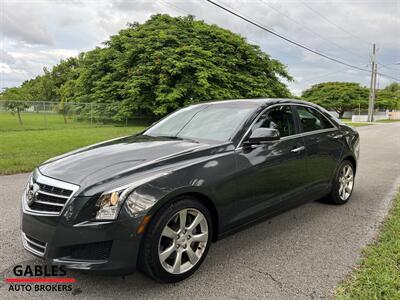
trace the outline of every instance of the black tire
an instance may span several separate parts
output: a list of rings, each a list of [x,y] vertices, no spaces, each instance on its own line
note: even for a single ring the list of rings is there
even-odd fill
[[[355,175],[354,165],[348,160],[344,160],[340,164],[332,184],[332,189],[329,195],[325,198],[324,197],[325,202],[337,205],[342,205],[348,202],[351,197],[352,193],[354,189],[355,177],[354,179]],[[341,183],[340,181],[343,174],[342,172],[344,171],[345,167],[347,167],[351,168],[352,176],[352,184],[351,189],[348,195],[349,196],[344,197],[339,194]]]
[[[167,283],[174,283],[185,279],[192,275],[200,266],[204,260],[208,252],[212,238],[212,219],[209,210],[198,199],[188,196],[178,198],[159,209],[152,217],[152,219],[143,238],[139,255],[139,268],[148,276],[157,281]],[[176,214],[185,209],[193,209],[201,212],[207,222],[208,236],[207,241],[200,258],[190,269],[185,272],[178,274],[172,274],[165,269],[161,263],[159,256],[159,244],[164,227],[171,222]],[[185,251],[182,247],[181,251]],[[174,258],[174,253],[171,257]]]

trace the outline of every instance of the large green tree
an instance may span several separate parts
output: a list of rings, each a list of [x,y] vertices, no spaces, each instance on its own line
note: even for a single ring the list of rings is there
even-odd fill
[[[385,87],[385,88],[378,90],[377,94],[376,105],[377,107],[391,110],[400,109],[400,84],[394,82]]]
[[[357,83],[347,82],[325,82],[314,85],[302,93],[302,97],[303,99],[320,105],[329,110],[332,110],[338,113],[340,119],[342,118],[345,111],[355,109],[359,107],[364,108],[368,106],[368,102],[369,90]]]
[[[35,99],[69,102],[93,102],[101,115],[108,115],[116,119],[123,119],[138,115],[162,116],[184,105],[201,101],[236,98],[277,97],[287,97],[291,94],[281,79],[291,80],[285,66],[276,60],[272,59],[257,46],[247,43],[244,38],[225,29],[196,20],[192,16],[182,17],[173,17],[163,14],[153,16],[143,24],[133,23],[105,42],[103,47],[98,47],[79,56],[62,62],[39,78],[30,83],[32,90],[36,90]]]

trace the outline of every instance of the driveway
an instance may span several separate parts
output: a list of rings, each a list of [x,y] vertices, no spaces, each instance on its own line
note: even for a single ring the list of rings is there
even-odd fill
[[[77,278],[73,292],[29,292],[30,296],[45,298],[63,297],[92,298],[181,298],[185,299],[202,298],[245,298],[296,299],[331,298],[334,288],[349,273],[359,257],[361,248],[370,242],[376,234],[380,223],[386,215],[395,192],[400,183],[400,122],[362,127],[358,129],[361,136],[361,156],[356,178],[356,184],[351,201],[345,206],[334,206],[316,202],[310,203],[228,237],[212,245],[208,256],[202,267],[189,279],[178,284],[164,285],[156,283],[139,273],[124,277],[105,277],[69,272],[69,276]],[[15,264],[41,264],[39,260],[23,250],[20,242],[19,223],[19,215],[20,195],[27,179],[27,174],[0,177],[0,277],[12,276],[12,269]],[[28,292],[8,292],[8,285],[0,281],[0,298],[23,297],[28,296]]]

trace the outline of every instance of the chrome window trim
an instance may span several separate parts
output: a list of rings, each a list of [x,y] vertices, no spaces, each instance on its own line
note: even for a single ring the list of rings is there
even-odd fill
[[[318,110],[314,107],[313,106],[301,103],[277,103],[279,104],[274,104],[267,107],[259,113],[255,120],[254,120],[240,140],[235,150],[241,150],[243,147],[243,143],[245,138],[262,115],[267,111],[272,108],[279,106],[302,106],[310,108],[316,110],[318,113]],[[333,127],[334,128],[323,129],[314,131],[304,132],[299,133],[292,135],[280,138],[278,141],[294,139],[294,138],[298,138],[310,135],[333,131],[335,131],[339,128],[332,121],[327,118],[320,112],[320,113],[323,117],[329,121],[329,122]],[[277,142],[275,141],[274,141],[270,143]]]
[[[32,240],[28,238],[24,232],[21,232],[23,247],[28,251],[38,256],[42,257],[45,255],[47,247],[47,243],[46,242],[44,246],[32,241]],[[28,242],[38,247],[39,248],[43,249],[43,252],[41,252],[31,247],[28,243]]]
[[[72,192],[70,196],[68,197],[62,195],[52,194],[53,196],[62,198],[67,199],[62,208],[60,212],[44,211],[40,211],[34,210],[29,207],[27,203],[26,194],[26,190],[28,186],[31,179],[28,181],[28,185],[24,190],[22,198],[22,205],[23,213],[31,215],[40,216],[60,216],[63,212],[74,196],[76,192],[80,186],[55,179],[42,175],[37,169],[35,172],[36,176],[35,180],[37,183],[55,187],[62,189],[71,190]],[[62,206],[56,203],[52,203],[52,205],[57,206]],[[36,203],[40,203],[39,201]]]

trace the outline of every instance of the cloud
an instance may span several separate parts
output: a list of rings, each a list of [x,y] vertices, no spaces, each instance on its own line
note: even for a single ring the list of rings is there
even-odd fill
[[[40,50],[40,53],[44,55],[41,57],[48,57],[50,56],[57,60],[64,59],[74,56],[77,56],[80,52],[80,51],[73,49],[51,49],[47,50]]]
[[[14,64],[16,61],[14,57],[7,52],[1,49],[0,50],[0,62],[10,64]]]
[[[0,63],[0,79],[2,83],[2,87],[1,88],[14,86],[16,82],[17,83],[29,79],[29,76],[25,70],[18,69],[11,67],[11,66],[4,63]]]
[[[1,18],[2,22],[0,30],[3,37],[16,41],[21,41],[32,44],[52,45],[54,41],[52,36],[48,31],[44,22],[45,18],[41,17],[32,5],[28,2],[24,5],[18,2],[4,2],[2,5]]]

